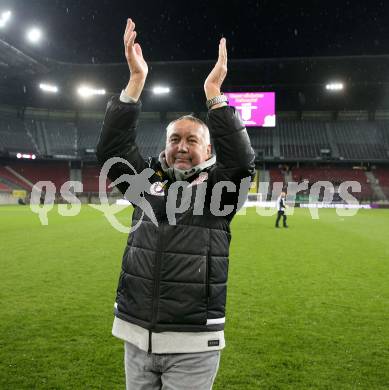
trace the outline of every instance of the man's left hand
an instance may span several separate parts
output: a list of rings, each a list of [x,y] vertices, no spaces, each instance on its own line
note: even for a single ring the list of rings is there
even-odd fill
[[[219,45],[219,53],[217,62],[205,81],[204,85],[204,89],[206,96],[207,100],[212,99],[212,98],[221,94],[221,90],[222,84],[227,74],[227,59],[226,38],[221,38]]]

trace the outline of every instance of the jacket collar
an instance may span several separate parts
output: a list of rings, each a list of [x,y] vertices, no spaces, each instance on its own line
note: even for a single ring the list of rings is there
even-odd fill
[[[213,156],[207,160],[187,170],[183,170],[175,168],[172,168],[167,165],[165,155],[165,151],[162,151],[159,156],[159,161],[161,165],[163,171],[166,173],[170,180],[175,181],[184,181],[206,169],[210,168],[212,166],[216,163],[216,156]]]

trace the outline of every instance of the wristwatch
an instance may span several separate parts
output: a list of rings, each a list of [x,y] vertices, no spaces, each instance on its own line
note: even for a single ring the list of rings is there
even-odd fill
[[[228,103],[228,101],[227,97],[223,94],[216,96],[206,101],[206,105],[209,110],[212,106],[213,106],[220,103],[224,103],[224,102]]]

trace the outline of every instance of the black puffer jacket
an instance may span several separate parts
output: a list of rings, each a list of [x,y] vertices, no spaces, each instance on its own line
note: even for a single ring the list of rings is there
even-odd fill
[[[190,207],[180,215],[176,215],[176,225],[169,225],[166,213],[166,201],[170,186],[165,186],[165,195],[159,196],[145,193],[145,197],[152,207],[158,222],[158,227],[145,215],[142,220],[139,227],[129,236],[123,259],[117,294],[115,315],[121,319],[141,326],[154,332],[169,331],[201,331],[222,330],[224,326],[230,233],[229,226],[235,211],[226,216],[214,216],[210,211],[210,191],[214,184],[222,180],[229,180],[239,185],[242,178],[254,176],[254,154],[246,131],[233,107],[222,107],[210,111],[207,120],[217,157],[217,163],[207,169],[208,179],[202,184],[198,183],[198,175],[190,179],[194,191]],[[109,102],[97,150],[97,156],[101,165],[110,157],[121,157],[129,161],[138,173],[147,168],[152,168],[156,172],[149,181],[155,183],[168,179],[164,176],[158,159],[143,160],[135,143],[135,130],[141,107],[140,103],[124,103],[115,97]],[[194,215],[194,197],[201,185],[207,185],[206,200],[203,215]],[[133,174],[125,164],[116,164],[110,171],[109,178],[113,181],[124,173]],[[222,203],[237,205],[237,194],[223,192]],[[135,206],[132,225],[139,222],[142,216],[142,210]],[[129,186],[123,183],[117,186],[123,194]]]

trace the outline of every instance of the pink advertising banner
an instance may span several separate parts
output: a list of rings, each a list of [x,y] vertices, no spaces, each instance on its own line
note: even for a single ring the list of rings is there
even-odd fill
[[[276,127],[275,102],[275,92],[230,92],[228,93],[224,93],[227,97],[230,105],[235,107],[240,113],[244,123],[247,127],[251,126],[262,127]]]

